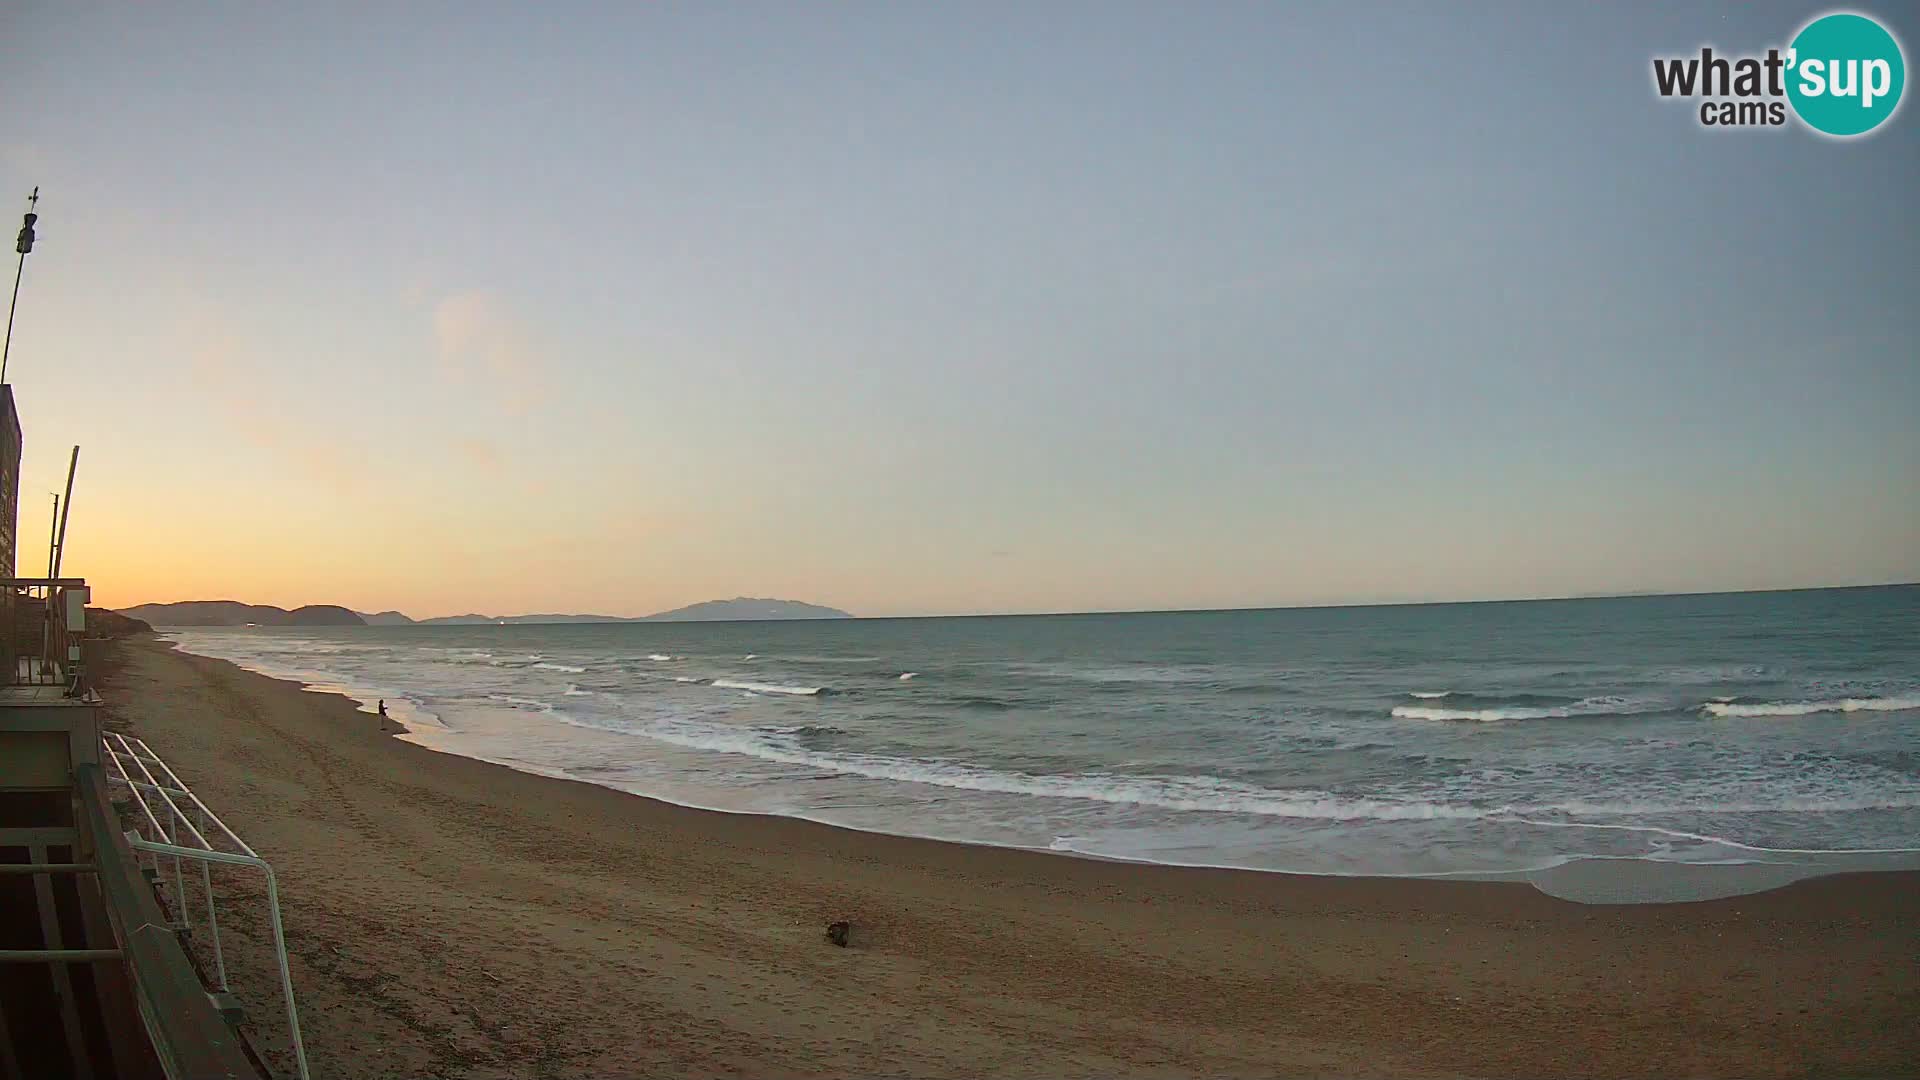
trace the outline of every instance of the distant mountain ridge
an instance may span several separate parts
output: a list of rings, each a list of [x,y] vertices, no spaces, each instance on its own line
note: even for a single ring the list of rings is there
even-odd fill
[[[237,601],[216,601],[190,601],[166,604],[147,604],[118,610],[122,614],[153,625],[176,626],[240,626],[250,624],[269,626],[365,626],[365,621],[358,613],[337,605],[309,605],[290,610],[268,605],[249,605]]]
[[[410,621],[417,625],[470,625],[492,623],[521,624],[585,624],[631,622],[833,619],[852,618],[850,613],[834,608],[802,602],[769,598],[736,597],[730,600],[707,601],[637,618],[587,614],[536,614],[513,616],[491,616],[478,613]],[[384,625],[399,624],[390,617],[407,618],[396,611],[368,617],[368,621],[381,620]]]
[[[415,620],[396,610],[364,614],[333,605],[311,605],[292,610],[266,605],[250,605],[232,601],[192,601],[164,604],[148,604],[122,609],[121,613],[156,626],[188,627],[261,625],[350,626],[525,624],[576,624],[633,622],[843,619],[855,616],[839,609],[797,601],[768,598],[737,597],[730,600],[708,601],[637,618],[584,614],[537,614],[513,616],[470,614]]]
[[[697,603],[646,617],[643,621],[708,621],[826,619],[853,618],[848,612],[833,608],[801,602],[766,598],[737,597],[730,600],[717,600]]]
[[[517,624],[564,624],[628,622],[641,620],[611,616],[572,614],[535,614],[512,616],[492,616],[475,613],[461,615],[437,617],[420,620],[407,619],[405,624],[420,625],[470,625],[496,623]]]

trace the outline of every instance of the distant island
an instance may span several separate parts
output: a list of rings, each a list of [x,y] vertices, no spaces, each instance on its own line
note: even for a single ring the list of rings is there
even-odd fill
[[[635,622],[806,620],[854,618],[850,613],[834,608],[796,601],[767,598],[738,597],[728,600],[708,601],[637,618],[584,614],[539,614],[508,616],[470,614],[415,620],[395,610],[367,614],[332,605],[310,605],[291,610],[267,605],[251,605],[233,601],[195,601],[140,605],[119,610],[121,614],[158,626],[183,627],[230,626],[351,626],[612,623]]]
[[[736,597],[730,600],[716,600],[693,604],[648,616],[645,621],[729,621],[854,618],[850,613],[834,608],[795,601],[765,598]]]

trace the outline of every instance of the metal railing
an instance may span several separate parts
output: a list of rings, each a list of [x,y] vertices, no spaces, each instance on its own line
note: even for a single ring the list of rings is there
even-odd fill
[[[264,872],[267,906],[290,1038],[301,1080],[310,1078],[302,1040],[278,898],[276,877],[270,865],[224,823],[143,740],[105,732],[102,745],[109,762],[108,780],[127,788],[157,839],[145,838],[130,830],[126,838],[133,850],[150,855],[161,884],[168,889],[171,912],[182,930],[192,930],[192,917],[182,860],[198,863],[217,985],[221,994],[230,991],[210,869],[213,864],[250,867]],[[168,884],[163,859],[171,864],[172,881]],[[219,847],[209,839],[209,832],[220,841]]]
[[[72,694],[81,685],[82,653],[80,642],[84,632],[84,606],[90,595],[84,579],[52,578],[0,578],[0,686],[58,686]]]
[[[149,1075],[139,1043],[149,1046],[163,1076],[176,1080],[259,1080],[264,1074],[229,1020],[221,1015],[152,887],[141,868],[111,801],[106,773],[100,764],[88,760],[73,767],[83,833],[89,835],[97,864],[95,875],[111,926],[111,941],[123,951],[130,999],[123,998],[117,1008],[103,1004],[115,1061],[131,1063],[116,1072]],[[111,968],[98,974],[96,987],[116,981]]]

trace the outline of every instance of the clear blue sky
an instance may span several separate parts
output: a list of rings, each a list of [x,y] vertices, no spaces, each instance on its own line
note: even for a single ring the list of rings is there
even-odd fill
[[[1649,87],[1652,55],[1779,46],[1820,6],[1062,4],[121,7],[14,4],[0,11],[0,195],[43,185],[43,244],[29,262],[11,371],[28,435],[22,569],[40,572],[47,505],[72,442],[84,445],[69,562],[115,604],[208,597],[410,610],[642,612],[715,596],[779,594],[874,614],[1247,605],[1799,586],[1920,579],[1920,116],[1910,103],[1875,137],[1839,144],[1798,129],[1712,133]],[[1915,49],[1920,23],[1911,4],[1866,9]]]

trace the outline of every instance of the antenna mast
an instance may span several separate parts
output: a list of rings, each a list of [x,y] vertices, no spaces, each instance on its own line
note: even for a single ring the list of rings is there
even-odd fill
[[[48,578],[54,578],[55,554],[57,543],[59,509],[61,497],[58,492],[52,493],[53,503],[52,517],[50,521],[50,536],[48,570]]]
[[[52,569],[52,577],[57,579],[64,559],[64,552],[66,528],[71,509],[73,483],[80,447],[73,446],[62,513],[59,520],[55,558]]]
[[[23,270],[25,256],[31,252],[35,239],[34,229],[37,219],[38,185],[29,197],[29,207],[23,218],[23,224],[17,236],[16,250],[19,255],[16,268],[16,276],[10,304],[4,346],[0,346],[0,384],[4,384],[7,360],[10,354],[11,334]]]

